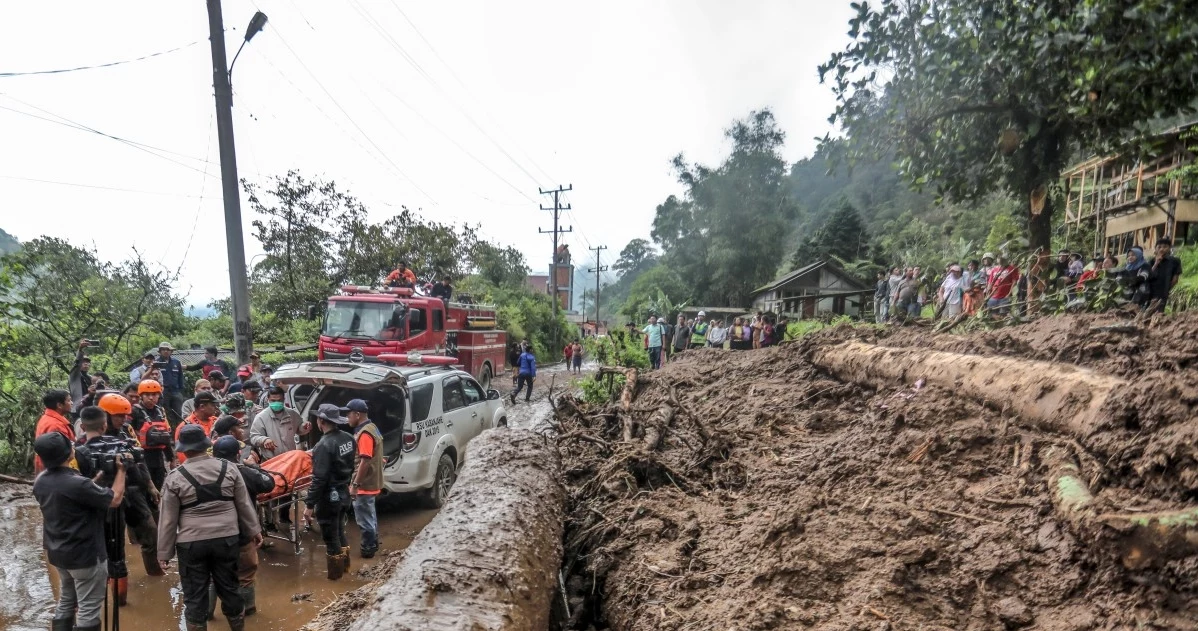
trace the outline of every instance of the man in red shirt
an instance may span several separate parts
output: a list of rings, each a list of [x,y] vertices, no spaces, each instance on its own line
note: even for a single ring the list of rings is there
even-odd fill
[[[989,297],[987,301],[987,309],[1003,316],[1008,315],[1009,309],[1011,292],[1019,278],[1018,268],[1009,264],[1009,258],[1005,255],[999,255],[998,263],[989,273],[987,285]]]
[[[414,287],[417,280],[415,274],[409,269],[405,261],[401,261],[396,269],[387,276],[385,284],[389,287],[405,287],[410,288]]]
[[[383,439],[375,424],[368,419],[368,406],[363,399],[352,399],[342,410],[346,415],[355,437],[356,453],[354,473],[351,479],[350,493],[353,498],[355,520],[361,531],[361,558],[372,558],[378,550],[378,531],[375,501],[382,489],[383,479]],[[348,556],[349,549],[342,551]]]
[[[72,409],[72,400],[69,391],[58,389],[47,391],[43,398],[45,410],[36,425],[34,440],[47,433],[55,432],[63,434],[73,445],[75,441],[75,434],[72,426],[67,417]],[[35,455],[34,464],[36,474],[41,472],[45,467],[40,457]],[[79,469],[73,456],[63,465],[75,469]]]

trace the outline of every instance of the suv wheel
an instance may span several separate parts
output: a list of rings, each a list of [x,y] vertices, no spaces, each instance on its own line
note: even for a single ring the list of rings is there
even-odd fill
[[[448,499],[453,485],[456,480],[456,468],[452,457],[448,454],[443,453],[439,459],[435,477],[432,487],[426,492],[426,504],[432,508],[441,508]]]

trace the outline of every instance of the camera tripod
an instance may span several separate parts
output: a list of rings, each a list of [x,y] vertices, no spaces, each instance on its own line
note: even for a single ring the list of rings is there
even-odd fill
[[[119,631],[119,613],[121,604],[119,589],[120,579],[127,579],[128,573],[126,562],[124,540],[126,526],[123,508],[118,507],[108,509],[105,518],[105,545],[108,558],[109,578],[106,582],[106,587],[111,593],[111,612],[110,614],[108,594],[106,593],[104,608],[104,618],[105,626],[108,631]]]

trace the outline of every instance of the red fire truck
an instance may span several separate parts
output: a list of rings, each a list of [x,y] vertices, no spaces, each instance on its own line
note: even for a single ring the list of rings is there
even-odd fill
[[[349,285],[342,287],[339,293],[329,298],[318,345],[318,358],[322,360],[346,360],[356,362],[381,362],[380,355],[408,355],[416,364],[419,355],[450,355],[456,357],[464,369],[476,377],[485,390],[489,388],[493,377],[505,371],[506,333],[498,329],[496,306],[474,304],[468,300],[447,303],[438,298],[415,294],[411,288],[377,288]]]

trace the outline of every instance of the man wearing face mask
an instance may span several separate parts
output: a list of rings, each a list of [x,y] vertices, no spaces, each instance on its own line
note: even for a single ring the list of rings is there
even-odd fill
[[[250,429],[250,442],[255,447],[265,460],[296,448],[296,436],[306,435],[310,430],[310,423],[302,420],[297,411],[284,406],[284,392],[282,388],[275,386],[268,391],[268,408],[259,413],[253,420]]]

